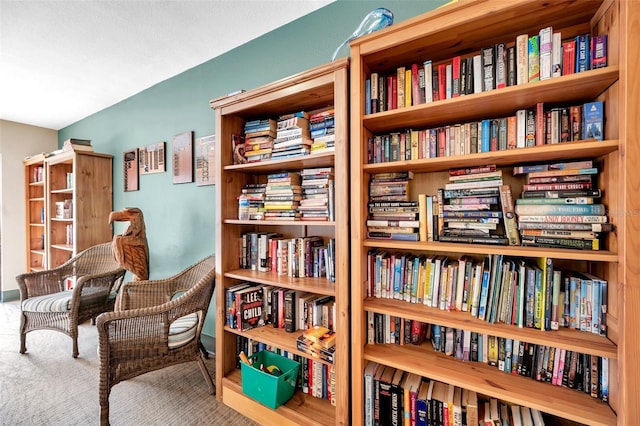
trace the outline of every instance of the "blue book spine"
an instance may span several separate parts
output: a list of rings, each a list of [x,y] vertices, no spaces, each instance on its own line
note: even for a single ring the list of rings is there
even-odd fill
[[[588,139],[603,140],[604,136],[604,130],[603,101],[597,101],[595,102],[585,103],[583,107],[583,119],[584,123],[583,130],[583,139]]]
[[[371,114],[371,80],[366,78],[365,83],[365,115]]]
[[[402,294],[403,274],[404,260],[404,256],[400,257],[401,258],[396,258],[394,264],[393,287],[393,299],[402,299]]]
[[[480,152],[490,152],[491,124],[491,120],[486,119],[481,121],[481,144],[480,148],[481,148]]]
[[[576,42],[576,52],[575,71],[576,73],[589,70],[590,68],[590,36],[587,32],[586,34],[576,36],[575,40]]]
[[[535,296],[535,286],[536,274],[535,269],[531,267],[527,267],[526,290],[525,326],[529,328],[533,328],[534,326]]]
[[[485,319],[487,304],[487,300],[489,288],[490,271],[486,270],[483,273],[481,288],[481,292],[480,301],[478,308],[478,318],[482,320],[486,320]]]

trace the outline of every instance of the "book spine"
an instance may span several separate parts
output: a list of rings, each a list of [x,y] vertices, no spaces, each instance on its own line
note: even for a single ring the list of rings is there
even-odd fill
[[[520,237],[517,226],[517,220],[515,214],[513,198],[511,187],[510,185],[502,185],[500,188],[500,197],[503,214],[505,230],[510,245],[520,245]]]

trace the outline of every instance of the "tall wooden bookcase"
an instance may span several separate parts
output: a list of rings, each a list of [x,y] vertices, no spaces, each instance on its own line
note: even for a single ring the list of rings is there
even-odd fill
[[[640,225],[638,188],[640,184],[639,162],[637,81],[639,8],[630,0],[540,2],[525,0],[501,1],[462,0],[351,42],[351,86],[352,338],[352,390],[353,424],[363,424],[363,372],[367,362],[373,361],[514,403],[528,406],[559,417],[589,424],[635,424],[640,417],[638,403],[640,366],[637,360],[640,344],[637,325],[640,321],[640,282],[638,229]],[[528,163],[580,159],[596,159],[602,165],[598,183],[604,190],[603,200],[616,231],[607,236],[604,251],[586,251],[515,246],[478,245],[437,242],[409,242],[366,239],[366,226],[369,178],[373,173],[407,171],[415,173],[411,185],[412,194],[432,194],[447,182],[449,169],[495,164],[505,172],[517,198],[524,182],[517,177],[509,178],[513,166]],[[579,270],[590,271],[609,282],[608,337],[570,330],[542,331],[480,321],[463,312],[444,311],[419,305],[385,299],[367,298],[367,252],[376,248],[390,251],[456,257],[467,255],[481,258],[488,253],[531,259],[548,256]],[[608,34],[608,67],[526,84],[365,115],[365,82],[373,72],[386,73],[430,59],[434,64],[450,62],[456,54],[466,58],[500,42],[513,42],[519,34],[536,34],[547,25],[562,33],[563,39],[586,33],[594,35]],[[596,100],[605,101],[605,140],[601,142],[583,141],[503,151],[416,160],[368,164],[367,142],[370,137],[407,128],[424,129],[514,114],[516,110],[535,107],[538,102],[552,104],[589,102]],[[367,316],[370,311],[607,357],[610,361],[608,405],[577,391],[498,371],[481,363],[464,362],[435,353],[427,343],[421,347],[367,344]]]
[[[113,237],[108,218],[112,208],[112,156],[93,152],[75,151],[65,151],[46,157],[41,155],[25,160],[25,179],[27,199],[27,270],[50,269],[60,265],[81,251],[96,244],[107,242]]]
[[[349,400],[349,338],[350,334],[349,299],[350,295],[349,246],[348,97],[348,59],[343,59],[311,69],[243,93],[211,101],[211,106],[216,112],[216,250],[216,383],[218,399],[252,419],[265,424],[348,424],[350,415]],[[242,281],[247,281],[335,297],[336,309],[337,350],[334,362],[335,372],[336,404],[297,392],[289,402],[274,411],[245,396],[242,391],[240,370],[236,368],[237,359],[236,340],[239,335],[304,356],[296,347],[296,338],[302,332],[290,333],[268,326],[241,332],[226,326],[225,289]],[[335,191],[335,220],[326,222],[296,221],[238,220],[238,197],[244,185],[250,183],[266,183],[267,174],[277,171],[299,171],[303,168],[334,167]],[[273,160],[244,164],[234,164],[232,158],[232,134],[241,134],[246,120],[276,118],[280,115],[326,107],[333,104],[335,112],[336,153],[315,154],[290,160]],[[336,283],[323,278],[291,278],[273,273],[258,272],[240,268],[238,255],[239,241],[242,234],[250,231],[277,232],[286,237],[297,237],[315,235],[336,239]]]

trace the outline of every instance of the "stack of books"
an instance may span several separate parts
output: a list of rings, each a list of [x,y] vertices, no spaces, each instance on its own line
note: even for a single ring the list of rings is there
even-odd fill
[[[310,134],[313,141],[311,148],[311,153],[314,154],[335,151],[335,125],[334,108],[332,107],[331,107],[313,111],[310,115]]]
[[[318,358],[333,364],[335,349],[336,333],[323,326],[317,325],[303,331],[302,335],[299,336],[296,341],[297,349],[304,352],[314,358]]]
[[[266,188],[266,184],[247,184],[243,186],[243,191],[245,191],[249,199],[249,220],[262,220],[264,217],[264,199]]]
[[[438,190],[439,194],[438,215],[443,218],[439,223],[438,230],[439,240],[449,242],[475,243],[486,244],[509,244],[504,234],[503,215],[499,201],[500,193],[500,188],[503,184],[502,177],[502,171],[497,169],[494,164],[480,167],[463,169],[453,169],[449,171],[449,177],[450,183],[446,184],[444,190]]]
[[[409,183],[413,176],[412,172],[391,172],[372,174],[369,185],[369,216],[367,222],[367,238],[388,239],[411,241],[419,241],[418,201],[409,201],[410,188]]]
[[[277,123],[277,131],[276,138],[273,145],[272,159],[279,159],[296,157],[309,154],[310,148],[312,141],[309,136],[309,114],[303,111],[280,116]]]
[[[269,174],[265,192],[264,205],[265,212],[264,217],[268,220],[297,220],[301,217],[297,210],[301,199],[302,190],[300,184],[301,178],[299,172],[287,171],[283,172]]]
[[[301,171],[302,180],[301,184],[302,190],[302,197],[298,209],[301,215],[301,220],[317,220],[322,221],[333,220],[333,194],[334,184],[332,167],[325,167],[321,168],[305,169]]]
[[[273,147],[273,139],[276,135],[276,121],[272,119],[256,119],[258,120],[246,121],[244,129],[245,136],[244,141],[244,156],[248,162],[256,162],[270,159]]]
[[[514,175],[527,174],[527,182],[523,187],[522,198],[516,200],[515,209],[518,219],[518,225],[523,245],[531,246],[596,250],[601,248],[601,235],[614,229],[608,222],[606,206],[600,203],[601,191],[597,186],[598,169],[591,160],[570,162],[514,167]]]

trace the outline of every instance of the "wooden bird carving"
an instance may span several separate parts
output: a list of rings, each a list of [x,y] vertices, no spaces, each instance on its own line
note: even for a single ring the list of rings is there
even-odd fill
[[[132,273],[134,281],[141,280],[147,280],[149,277],[149,253],[145,230],[145,225],[142,211],[137,208],[124,208],[123,210],[111,212],[109,216],[109,223],[118,222],[129,222],[129,225],[121,235],[114,235],[112,243],[112,247],[114,255],[120,266]]]

